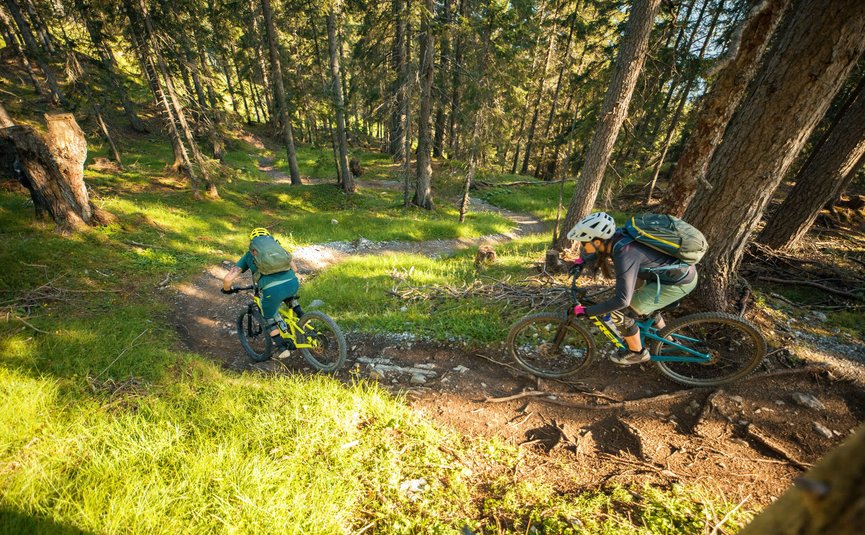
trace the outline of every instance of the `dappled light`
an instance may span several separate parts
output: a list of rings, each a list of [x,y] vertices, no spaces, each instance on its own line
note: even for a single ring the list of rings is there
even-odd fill
[[[854,534],[863,463],[831,461],[861,445],[865,412],[865,121],[865,5],[861,0],[736,2],[709,0],[419,2],[4,0],[0,3],[0,496],[0,533],[171,533],[728,535],[789,517],[838,535]],[[804,497],[808,501],[778,514],[771,505]]]

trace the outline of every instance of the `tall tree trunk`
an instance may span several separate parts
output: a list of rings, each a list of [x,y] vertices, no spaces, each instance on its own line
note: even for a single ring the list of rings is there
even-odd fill
[[[407,17],[411,10],[411,0],[405,0],[405,30],[403,44],[402,76],[405,82],[402,87],[401,109],[400,113],[403,118],[402,135],[402,140],[404,144],[402,151],[403,157],[403,204],[406,209],[410,206],[411,158],[411,111],[412,87],[415,81],[415,76],[411,66],[411,60],[412,26]]]
[[[11,47],[16,56],[18,57],[23,69],[27,74],[28,80],[33,87],[36,95],[42,95],[44,91],[38,80],[38,77],[32,65],[23,49],[22,49],[13,26],[14,24],[3,9],[0,9],[0,24],[2,24],[2,34],[6,45]]]
[[[250,29],[251,35],[256,36],[253,40],[256,62],[256,66],[264,88],[263,94],[268,114],[272,115],[273,108],[271,100],[271,84],[268,75],[268,70],[261,50],[260,41],[261,43],[258,14],[261,10],[256,8],[257,0],[249,0],[250,14]]]
[[[555,49],[556,43],[556,33],[554,28],[550,33],[550,35],[546,54],[538,81],[537,91],[533,105],[532,116],[526,137],[526,144],[520,174],[524,175],[528,174],[528,167],[533,147],[535,131],[539,114],[541,101],[545,93],[547,73],[549,68],[550,60]],[[558,17],[558,5],[552,20],[556,21]]]
[[[480,37],[483,47],[480,55],[479,70],[476,76],[477,84],[475,111],[473,120],[468,171],[465,179],[459,214],[459,222],[463,224],[470,205],[470,192],[475,176],[481,148],[481,133],[483,129],[484,112],[488,104],[489,92],[486,81],[486,72],[493,21],[490,17]],[[491,0],[487,0],[486,7],[489,13]]]
[[[691,10],[694,4],[693,2],[689,5],[681,28],[673,48],[674,56],[670,61],[666,78],[675,67],[677,62],[675,57],[680,51],[684,55],[688,55],[702,22],[706,10],[711,0],[701,0],[702,3],[692,30],[683,44],[679,48],[688,26]],[[674,73],[670,80],[670,84],[663,103],[660,107],[651,109],[650,117],[646,119],[650,126],[645,141],[648,146],[652,146],[675,93],[680,86],[681,79],[678,74]],[[644,167],[648,158],[652,151],[645,151],[640,160],[640,168]]]
[[[462,88],[461,80],[463,65],[463,51],[465,38],[461,32],[456,35],[453,53],[453,60],[451,66],[451,86],[450,113],[448,117],[448,128],[447,137],[449,158],[459,158],[461,155],[459,133],[459,124],[457,120],[461,108]],[[456,16],[458,24],[456,26],[461,27],[460,19],[466,15],[467,7],[467,0],[459,0]]]
[[[543,176],[544,180],[552,180],[551,174],[547,173],[547,166],[544,158],[548,142],[552,124],[557,108],[558,101],[564,77],[564,72],[567,65],[571,63],[570,58],[570,53],[571,45],[580,6],[578,2],[572,15],[571,22],[565,48],[562,54],[556,85],[553,95],[547,120],[544,127],[543,136],[544,144],[536,162],[535,177]]]
[[[278,38],[276,33],[270,4],[270,0],[261,0],[261,4],[268,41],[271,61],[271,77],[274,83],[275,95],[281,116],[284,142],[289,162],[291,181],[292,186],[302,184],[298,167],[291,123],[288,109],[278,48]]]
[[[342,45],[337,41],[336,22],[336,9],[339,9],[339,4],[332,5],[327,16],[327,28],[330,57],[330,66],[332,78],[332,95],[335,112],[338,141],[338,162],[344,190],[348,193],[353,193],[355,189],[353,177],[348,165],[348,153],[346,132],[345,111],[340,72],[340,66],[338,49]]]
[[[83,165],[87,154],[84,134],[71,114],[46,115],[47,134],[44,139],[29,126],[14,126],[0,102],[0,152],[13,152],[18,159],[26,186],[31,193],[38,216],[44,213],[50,215],[61,232],[77,231],[87,226],[109,223],[114,218],[109,214],[91,204],[84,180]]]
[[[443,149],[445,125],[445,111],[447,104],[444,97],[447,93],[446,71],[445,66],[450,60],[450,41],[449,37],[451,18],[451,0],[444,0],[441,10],[440,22],[442,26],[439,56],[440,60],[435,79],[437,108],[435,116],[433,144],[433,156],[441,158],[443,154]]]
[[[847,177],[856,172],[865,152],[865,77],[863,77],[842,113],[808,161],[798,174],[794,187],[760,233],[757,239],[762,243],[776,249],[790,249],[801,239],[813,224],[821,209],[835,198],[836,193]]]
[[[172,108],[180,130],[187,142],[197,164],[205,186],[207,195],[212,198],[219,198],[215,184],[211,181],[206,163],[199,149],[185,116],[185,112],[179,100],[171,74],[168,69],[160,50],[151,18],[144,0],[139,0],[139,8],[144,23],[145,37],[153,54],[153,58],[164,83],[164,93],[167,93],[168,100]]]
[[[59,104],[65,107],[68,103],[58,85],[54,72],[48,63],[42,50],[34,38],[31,28],[25,17],[24,17],[16,0],[4,0],[4,1],[18,28],[20,36],[24,42],[30,56],[36,62],[46,79],[54,103]]]
[[[404,110],[403,101],[405,93],[404,87],[407,82],[405,78],[406,69],[405,44],[406,23],[408,14],[406,10],[406,0],[392,0],[391,10],[394,21],[394,37],[392,45],[391,67],[394,73],[394,81],[391,87],[391,93],[393,101],[390,117],[390,139],[388,152],[393,155],[395,160],[400,160],[404,158],[402,151],[404,147],[404,139],[403,124],[405,120],[402,114]]]
[[[33,28],[41,43],[43,48],[49,56],[54,56],[56,52],[51,36],[47,29],[47,27],[36,8],[33,4],[31,0],[20,0],[26,9]]]
[[[603,103],[597,126],[580,173],[579,182],[570,203],[564,222],[564,228],[569,229],[581,218],[589,214],[596,201],[608,162],[619,131],[626,116],[631,97],[647,53],[647,45],[660,0],[635,0],[632,5],[624,35],[621,41],[612,78]],[[559,247],[564,246],[567,240],[564,231],[559,239]]]
[[[433,0],[424,0],[420,41],[420,93],[419,97],[420,103],[418,126],[417,172],[417,182],[414,203],[419,206],[429,210],[434,208],[431,188],[432,166],[431,158],[432,140],[431,131],[432,87],[434,75],[434,42],[432,18]]]
[[[223,72],[226,81],[226,85],[232,107],[235,114],[239,116],[240,114],[239,108],[235,96],[234,86],[231,75],[229,61],[225,53],[221,53],[219,58],[219,62]]]
[[[865,454],[865,427],[861,426],[803,475],[795,479],[792,487],[757,515],[751,523],[739,531],[739,535],[859,535],[865,522]]]
[[[155,102],[160,109],[168,132],[174,155],[174,161],[171,167],[174,171],[179,171],[187,175],[193,194],[197,199],[199,195],[197,179],[177,128],[177,123],[154,66],[145,42],[139,33],[139,21],[140,17],[130,0],[124,0],[123,4],[129,21],[127,31],[140,65],[140,69],[150,88]]]
[[[735,114],[709,166],[707,178],[714,188],[698,192],[685,214],[687,220],[703,231],[711,246],[701,264],[704,275],[698,292],[702,302],[708,309],[725,310],[729,301],[729,291],[745,247],[770,198],[865,47],[865,4],[858,0],[837,0],[829,10],[818,0],[794,0],[790,19],[768,53],[766,62],[761,65],[744,101]]]
[[[737,31],[726,57],[713,71],[718,73],[710,90],[702,99],[695,124],[672,172],[669,185],[662,201],[660,210],[681,217],[684,213],[695,193],[699,182],[704,181],[708,166],[733,114],[743,97],[749,83],[753,79],[770,39],[792,0],[766,0],[755,7]]]
[[[99,55],[103,67],[108,74],[109,82],[120,101],[130,125],[136,132],[147,133],[147,128],[138,116],[134,105],[131,101],[127,91],[117,73],[117,65],[111,48],[106,46],[102,29],[102,23],[98,14],[94,14],[89,1],[85,0],[76,0],[75,5],[84,23],[91,40]]]
[[[647,205],[651,203],[656,183],[671,143],[672,138],[675,132],[694,83],[695,83],[698,73],[693,70],[688,76],[684,87],[680,96],[679,101],[672,117],[663,143],[661,153],[654,168],[653,175],[650,181],[646,201]],[[706,36],[698,55],[698,62],[702,62],[709,44],[711,40],[720,14],[724,6],[724,0],[720,0],[718,7],[714,12],[706,34]]]

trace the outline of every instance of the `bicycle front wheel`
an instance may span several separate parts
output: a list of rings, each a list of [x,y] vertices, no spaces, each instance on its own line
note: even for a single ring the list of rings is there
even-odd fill
[[[523,368],[535,376],[547,378],[562,378],[576,373],[590,364],[594,355],[594,341],[589,331],[575,321],[571,321],[565,316],[552,313],[540,313],[524,317],[511,326],[507,340],[507,349],[512,358]]]
[[[333,372],[339,369],[345,362],[347,355],[346,343],[345,338],[341,330],[332,318],[320,311],[313,311],[303,315],[299,321],[299,325],[303,332],[306,342],[312,344],[313,348],[301,348],[301,352],[308,363],[318,370],[326,372]]]
[[[673,321],[661,331],[658,335],[699,353],[708,355],[709,359],[703,362],[662,360],[656,363],[662,374],[679,383],[687,386],[708,387],[722,385],[747,376],[760,364],[766,353],[766,342],[759,330],[750,323],[732,314],[709,312],[690,315]],[[662,358],[696,358],[692,353],[655,341],[651,350],[652,354]]]
[[[270,358],[273,351],[273,342],[264,324],[263,318],[258,310],[251,307],[249,307],[238,316],[236,324],[237,328],[237,332],[242,346],[251,359],[257,362],[261,362]]]

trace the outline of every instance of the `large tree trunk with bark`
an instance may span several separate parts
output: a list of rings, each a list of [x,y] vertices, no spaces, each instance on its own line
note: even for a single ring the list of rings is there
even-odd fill
[[[730,298],[728,294],[744,250],[773,193],[865,48],[865,4],[858,0],[837,0],[829,10],[818,0],[795,0],[791,9],[791,17],[767,54],[767,60],[760,68],[745,99],[735,114],[710,164],[706,177],[713,189],[699,191],[685,214],[685,219],[704,232],[710,247],[701,264],[703,274],[698,295],[706,308],[725,311]]]
[[[795,480],[793,486],[764,510],[748,525],[740,531],[738,535],[859,535],[865,525],[865,427],[860,426],[855,432],[806,473]]]
[[[674,168],[659,210],[680,217],[684,214],[700,182],[704,180],[710,160],[723,135],[728,123],[745,92],[748,84],[753,78],[765,50],[783,14],[790,5],[791,0],[765,0],[755,7],[739,29],[730,46],[727,58],[713,70],[718,73],[710,90],[702,99],[696,122]]]
[[[420,58],[420,107],[418,123],[417,182],[414,204],[429,210],[434,208],[431,189],[432,165],[431,157],[432,143],[431,126],[430,122],[432,105],[432,87],[434,75],[434,40],[431,16],[434,4],[432,0],[425,0],[422,19]]]
[[[579,182],[569,205],[563,228],[569,229],[580,219],[591,212],[597,198],[607,165],[621,126],[625,119],[632,94],[647,54],[647,46],[660,0],[635,0],[621,41],[611,82],[605,97],[597,126],[580,173]],[[558,245],[561,249],[567,243],[566,232],[562,232]]]
[[[834,199],[837,191],[848,176],[855,173],[865,152],[865,77],[863,77],[845,109],[797,176],[794,187],[758,236],[758,241],[775,249],[790,249],[802,238],[811,226],[822,208]]]
[[[352,194],[355,190],[353,176],[348,164],[348,154],[346,130],[345,111],[340,71],[340,60],[338,52],[340,45],[337,38],[336,21],[338,5],[332,5],[327,16],[327,28],[330,59],[330,66],[332,78],[332,95],[335,112],[338,143],[338,156],[339,169],[344,191]]]
[[[270,0],[261,0],[262,11],[268,40],[271,65],[271,78],[274,85],[276,101],[281,117],[283,138],[289,163],[291,180],[291,185],[298,185],[302,184],[298,167],[289,110],[288,109],[280,58],[277,44],[278,40],[273,19]]]
[[[84,179],[83,166],[87,153],[87,146],[84,134],[71,114],[46,115],[47,134],[44,139],[29,126],[14,126],[0,104],[0,152],[4,153],[3,161],[8,160],[11,152],[13,159],[17,158],[22,174],[19,178],[31,194],[38,218],[46,214],[52,218],[61,232],[73,232],[89,226],[110,223],[113,219],[112,215],[91,205]]]

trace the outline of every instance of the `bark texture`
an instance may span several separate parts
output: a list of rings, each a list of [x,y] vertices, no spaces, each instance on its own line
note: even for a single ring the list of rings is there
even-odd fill
[[[434,75],[434,41],[432,23],[433,0],[425,0],[422,21],[420,57],[420,108],[418,122],[417,175],[417,183],[414,203],[421,207],[430,210],[434,208],[431,188],[432,166],[431,156],[432,146],[431,118],[432,104],[432,87]]]
[[[339,44],[336,29],[337,6],[332,6],[327,17],[327,28],[330,58],[330,65],[332,80],[332,95],[335,112],[338,143],[338,159],[340,176],[342,180],[343,189],[348,193],[353,193],[355,189],[353,176],[348,164],[348,154],[346,130],[345,110],[340,71],[340,60],[338,52]]]
[[[696,123],[672,172],[669,185],[662,200],[660,211],[681,217],[696,192],[698,183],[704,179],[711,158],[724,133],[728,123],[745,92],[748,84],[753,78],[765,50],[782,16],[790,5],[791,0],[765,0],[754,8],[734,39],[725,62],[714,69],[718,74],[709,92],[703,97]]]
[[[613,76],[602,106],[598,124],[585,158],[578,184],[570,203],[564,223],[564,228],[569,229],[580,219],[591,212],[597,198],[608,162],[620,129],[625,119],[633,91],[646,57],[649,38],[660,0],[634,0],[623,37],[620,44]],[[562,232],[558,246],[562,248],[567,240]]]
[[[30,192],[38,218],[49,214],[61,232],[72,232],[86,227],[110,222],[114,216],[95,207],[91,204],[84,180],[83,166],[87,153],[86,139],[72,114],[45,115],[48,133],[44,139],[29,126],[10,126],[0,129],[0,151],[7,155],[11,153],[17,160],[22,173],[19,178]]]
[[[770,219],[758,237],[758,241],[775,249],[790,249],[801,239],[810,228],[822,208],[833,200],[848,176],[856,172],[865,152],[865,78],[862,78],[841,116],[797,176],[794,187]]]
[[[706,307],[713,310],[725,310],[730,297],[728,293],[745,248],[773,193],[865,48],[865,4],[859,0],[837,0],[829,10],[818,0],[796,0],[791,7],[791,18],[775,41],[740,107],[734,115],[708,169],[707,178],[714,188],[698,192],[685,214],[685,219],[703,231],[711,247],[701,263],[702,272],[699,296]]]
[[[859,535],[865,522],[865,435],[865,427],[860,427],[838,447],[833,450],[803,476],[795,480],[794,485],[779,498],[760,513],[750,524],[740,531],[739,535]]]
[[[275,96],[281,117],[283,138],[289,163],[291,180],[292,185],[298,185],[302,184],[297,162],[293,134],[284,86],[281,62],[277,45],[278,39],[274,25],[272,12],[269,0],[261,0],[262,11],[268,40],[271,63],[271,77],[274,84]]]

